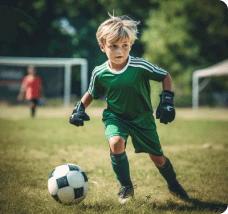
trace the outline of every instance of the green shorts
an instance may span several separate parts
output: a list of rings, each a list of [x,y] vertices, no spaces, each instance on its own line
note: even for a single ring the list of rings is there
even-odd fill
[[[146,124],[144,123],[140,127],[140,124],[134,124],[133,122],[129,121],[123,120],[112,113],[103,113],[103,118],[102,120],[105,124],[105,134],[108,139],[113,136],[120,136],[124,138],[127,142],[128,137],[131,136],[133,145],[135,150],[135,153],[141,153],[143,152],[151,154],[157,156],[163,156],[163,153],[159,139],[153,115],[152,115],[148,118],[147,116],[146,120]]]

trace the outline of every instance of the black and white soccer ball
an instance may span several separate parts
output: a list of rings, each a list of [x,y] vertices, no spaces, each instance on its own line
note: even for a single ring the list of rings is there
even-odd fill
[[[49,192],[53,198],[57,201],[61,203],[70,205],[73,204],[77,204],[81,202],[86,196],[88,192],[89,186],[89,184],[87,176],[83,169],[76,165],[74,164],[68,163],[56,167],[51,173],[48,180],[48,188]]]

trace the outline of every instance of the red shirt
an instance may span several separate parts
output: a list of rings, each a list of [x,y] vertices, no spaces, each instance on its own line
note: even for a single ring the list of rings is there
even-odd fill
[[[39,99],[41,95],[41,90],[42,82],[40,78],[41,77],[35,76],[37,77],[33,78],[30,76],[26,75],[23,80],[23,83],[26,87],[26,99],[28,100],[35,99]]]

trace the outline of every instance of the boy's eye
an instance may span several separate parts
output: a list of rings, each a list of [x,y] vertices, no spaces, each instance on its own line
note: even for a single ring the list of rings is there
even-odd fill
[[[123,47],[127,47],[129,45],[125,44],[124,43]]]
[[[112,45],[111,48],[115,48],[116,46],[117,45]]]

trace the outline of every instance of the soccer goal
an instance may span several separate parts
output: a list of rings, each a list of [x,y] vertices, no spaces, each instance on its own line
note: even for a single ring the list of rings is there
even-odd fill
[[[44,72],[48,79],[49,78],[51,79],[47,81],[52,81],[52,86],[53,90],[58,90],[54,87],[61,88],[62,83],[63,97],[63,106],[67,108],[70,106],[71,94],[71,86],[72,66],[80,65],[80,76],[81,94],[78,96],[83,96],[86,92],[88,88],[88,63],[87,59],[81,58],[52,58],[30,57],[0,57],[0,68],[1,66],[0,75],[0,84],[1,88],[8,87],[12,90],[14,89],[18,93],[20,88],[18,88],[21,84],[22,79],[25,74],[24,72],[20,72],[15,68],[21,67],[25,68],[31,65],[37,68],[37,69],[46,68]],[[10,70],[5,68],[4,69],[4,65],[10,67]],[[52,77],[47,74],[52,72]],[[53,69],[57,67],[59,69]],[[57,87],[58,84],[61,87]],[[39,71],[38,74],[39,77]]]
[[[194,71],[192,77],[192,108],[194,109],[198,109],[199,107],[199,94],[207,85],[210,81],[212,77],[217,76],[223,76],[228,75],[228,59],[209,67],[199,70]],[[206,78],[200,83],[199,84],[199,79],[202,78]],[[225,97],[222,99],[226,99]]]

